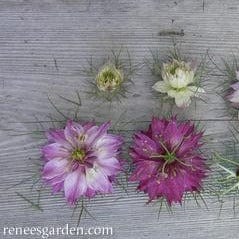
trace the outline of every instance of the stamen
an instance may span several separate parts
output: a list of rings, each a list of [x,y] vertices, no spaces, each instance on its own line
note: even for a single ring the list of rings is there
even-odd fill
[[[177,158],[175,158],[176,161],[185,166],[193,168],[191,164],[188,164]]]
[[[162,167],[162,174],[165,176],[167,176],[167,172],[166,174],[165,171],[166,166],[168,163],[169,162],[165,161]]]
[[[81,149],[75,149],[77,150],[73,151],[71,155],[72,159],[80,162],[83,163],[86,155],[85,150]]]

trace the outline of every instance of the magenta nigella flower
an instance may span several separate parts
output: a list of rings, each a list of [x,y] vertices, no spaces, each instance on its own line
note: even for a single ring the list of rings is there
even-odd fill
[[[49,141],[47,145],[43,147],[42,151],[45,162],[42,174],[43,180],[52,187],[53,192],[64,191],[65,197],[70,204],[74,204],[81,196],[92,197],[97,193],[105,194],[112,192],[112,183],[115,176],[121,171],[121,165],[119,159],[120,148],[123,142],[121,137],[106,133],[110,125],[109,123],[105,123],[100,126],[89,123],[83,125],[72,121],[68,121],[64,129],[52,130],[46,133]]]
[[[237,81],[236,83],[231,84],[230,86],[229,95],[228,93],[227,98],[231,103],[232,107],[239,109],[239,82],[238,83]],[[238,81],[239,81],[239,73],[237,70],[236,75],[236,77]]]
[[[200,192],[202,181],[206,176],[207,168],[204,158],[198,150],[202,144],[200,141],[203,135],[203,132],[197,132],[195,126],[190,121],[186,122],[180,122],[174,117],[168,120],[153,118],[148,130],[149,131],[136,133],[134,139],[134,143],[130,153],[135,167],[130,179],[132,181],[139,181],[138,189],[149,194],[149,201],[160,198],[165,198],[170,206],[173,202],[177,202],[181,203],[184,192]]]

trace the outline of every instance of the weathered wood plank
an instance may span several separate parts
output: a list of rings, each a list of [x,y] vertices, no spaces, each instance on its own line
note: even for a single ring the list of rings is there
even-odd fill
[[[44,0],[40,1],[28,0],[0,0],[0,126],[2,130],[0,136],[0,192],[1,231],[3,226],[36,226],[75,224],[77,217],[71,218],[71,211],[60,196],[51,196],[49,189],[43,193],[42,205],[45,210],[41,213],[29,209],[27,204],[16,195],[15,190],[28,195],[29,191],[24,185],[7,190],[5,189],[31,174],[25,170],[31,170],[33,166],[29,162],[28,158],[39,158],[39,145],[43,144],[45,140],[38,140],[30,135],[14,136],[19,131],[33,131],[37,125],[23,123],[27,121],[35,121],[34,116],[46,121],[49,114],[59,117],[48,102],[47,95],[50,95],[60,108],[66,113],[70,105],[58,100],[57,93],[73,99],[76,87],[81,93],[83,105],[80,114],[87,118],[94,118],[98,121],[111,120],[115,122],[124,111],[123,120],[130,123],[120,129],[129,146],[134,131],[147,126],[153,114],[162,114],[156,94],[151,91],[154,79],[145,65],[134,78],[135,85],[130,88],[131,93],[122,105],[115,105],[110,112],[108,106],[95,102],[85,94],[85,80],[80,69],[91,56],[98,61],[105,56],[110,49],[124,46],[128,48],[135,63],[142,63],[146,58],[150,58],[150,49],[154,50],[159,49],[163,58],[172,44],[172,36],[167,36],[171,31],[180,32],[175,37],[182,45],[182,52],[189,57],[194,57],[199,60],[208,51],[214,57],[218,65],[222,66],[220,57],[231,59],[232,51],[237,55],[239,32],[238,28],[239,12],[237,0],[224,1],[220,0],[180,0],[176,1],[166,0],[122,0],[118,1],[108,0]],[[189,201],[185,209],[176,206],[174,215],[169,215],[165,209],[157,221],[157,205],[145,206],[146,196],[135,192],[135,184],[129,183],[128,196],[119,188],[115,188],[115,194],[103,198],[97,197],[90,206],[90,211],[97,218],[97,222],[88,217],[81,224],[87,226],[104,225],[113,227],[114,231],[112,238],[118,239],[125,238],[198,238],[238,238],[238,218],[234,217],[232,207],[232,199],[228,198],[222,210],[220,218],[218,218],[219,204],[205,194],[210,211],[197,208],[194,201]],[[202,124],[205,126],[208,142],[204,147],[208,154],[214,150],[223,151],[223,144],[231,138],[228,128],[231,116],[226,112],[223,100],[216,94],[217,86],[226,78],[214,68],[206,78],[207,103],[198,102],[196,110],[193,106],[185,112],[175,111],[179,116],[196,120],[203,120]],[[37,195],[32,195],[34,201]]]

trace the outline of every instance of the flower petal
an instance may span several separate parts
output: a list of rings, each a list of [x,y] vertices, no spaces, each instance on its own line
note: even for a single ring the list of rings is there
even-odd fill
[[[90,168],[86,169],[86,180],[88,187],[98,192],[104,193],[108,193],[112,192],[112,185],[108,178],[108,176],[103,173],[103,172],[98,165],[95,164],[92,168]]]
[[[47,145],[42,148],[42,152],[43,156],[47,161],[56,158],[68,158],[69,156],[69,151],[60,144],[58,143],[52,143]]]
[[[56,177],[56,176],[64,174],[67,168],[68,161],[64,159],[53,159],[49,161],[44,165],[44,166],[43,170],[42,175],[44,179],[50,179]]]
[[[239,90],[239,82],[237,82],[233,84],[230,86],[233,90]]]
[[[123,138],[122,137],[109,134],[106,135],[106,134],[101,137],[99,137],[99,138],[95,144],[95,148],[97,149],[105,147],[114,146],[118,146],[118,147],[122,145],[123,141]]]
[[[149,137],[142,133],[139,133],[135,134],[135,139],[138,139],[136,140],[135,141],[134,150],[140,155],[147,158],[152,156],[156,154],[158,154],[158,148],[156,142],[154,141],[150,138]]]
[[[176,105],[180,108],[188,107],[189,106],[191,102],[190,97],[186,96],[182,97],[176,97],[175,100]]]
[[[169,85],[163,81],[159,81],[155,83],[152,88],[157,91],[163,93],[167,93],[167,92],[169,89]]]
[[[54,142],[59,143],[65,143],[66,141],[65,135],[64,134],[64,130],[60,129],[61,130],[50,130],[47,132],[46,133],[46,137],[48,138],[49,142],[54,143]]]
[[[87,132],[86,130],[87,139],[86,137],[86,142],[88,145],[92,145],[93,146],[97,140],[105,134],[106,134],[108,129],[109,129],[110,125],[110,122],[106,122],[108,123],[105,123],[98,127],[96,126],[91,127]]]
[[[230,102],[235,103],[239,103],[239,90],[235,91],[231,94],[227,96],[229,97],[227,97]]]
[[[84,134],[84,128],[80,124],[76,123],[69,119],[64,130],[64,133],[65,137],[70,144],[74,147],[78,147],[79,141],[80,136]]]
[[[97,163],[101,169],[104,173],[105,175],[110,176],[117,174],[121,169],[121,165],[119,161],[115,158],[113,157],[111,158],[107,158],[103,160],[98,161]]]
[[[74,204],[80,197],[80,196],[84,195],[87,189],[87,187],[85,175],[81,170],[75,170],[75,171],[69,174],[68,175],[65,180],[64,184],[64,188],[65,196],[67,200],[70,204]]]
[[[42,177],[44,181],[52,186],[52,189],[54,193],[62,190],[63,188],[64,180],[66,176],[68,164],[68,161],[63,159],[55,159],[48,161],[45,165],[42,172]]]

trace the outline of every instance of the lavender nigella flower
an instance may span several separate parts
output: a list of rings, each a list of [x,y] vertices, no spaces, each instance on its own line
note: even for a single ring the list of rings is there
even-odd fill
[[[239,109],[239,82],[234,83],[230,85],[230,88],[229,93],[226,98],[227,98],[230,103],[231,101],[231,105],[235,108]],[[237,70],[236,75],[237,81],[239,81],[239,73]]]
[[[202,185],[202,180],[206,177],[207,169],[205,159],[199,151],[198,151],[202,144],[200,141],[204,133],[197,131],[193,123],[189,122],[180,122],[174,117],[168,120],[164,119],[153,118],[148,130],[140,132],[135,134],[133,146],[130,152],[135,168],[131,176],[131,181],[139,181],[138,189],[145,192],[149,195],[149,201],[160,198],[165,198],[170,206],[173,202],[177,203],[177,202],[181,203],[184,192],[200,192]]]
[[[121,137],[107,133],[110,123],[105,123],[100,126],[97,126],[92,123],[88,123],[83,125],[69,120],[64,129],[51,130],[47,132],[48,144],[43,147],[42,151],[45,162],[42,174],[43,180],[52,187],[53,192],[64,191],[65,197],[70,204],[74,204],[80,197],[85,196],[90,198],[95,196],[96,193],[100,193],[104,194],[112,192],[112,185],[114,178],[121,170],[121,165],[119,157],[120,149],[122,145],[123,141]]]

